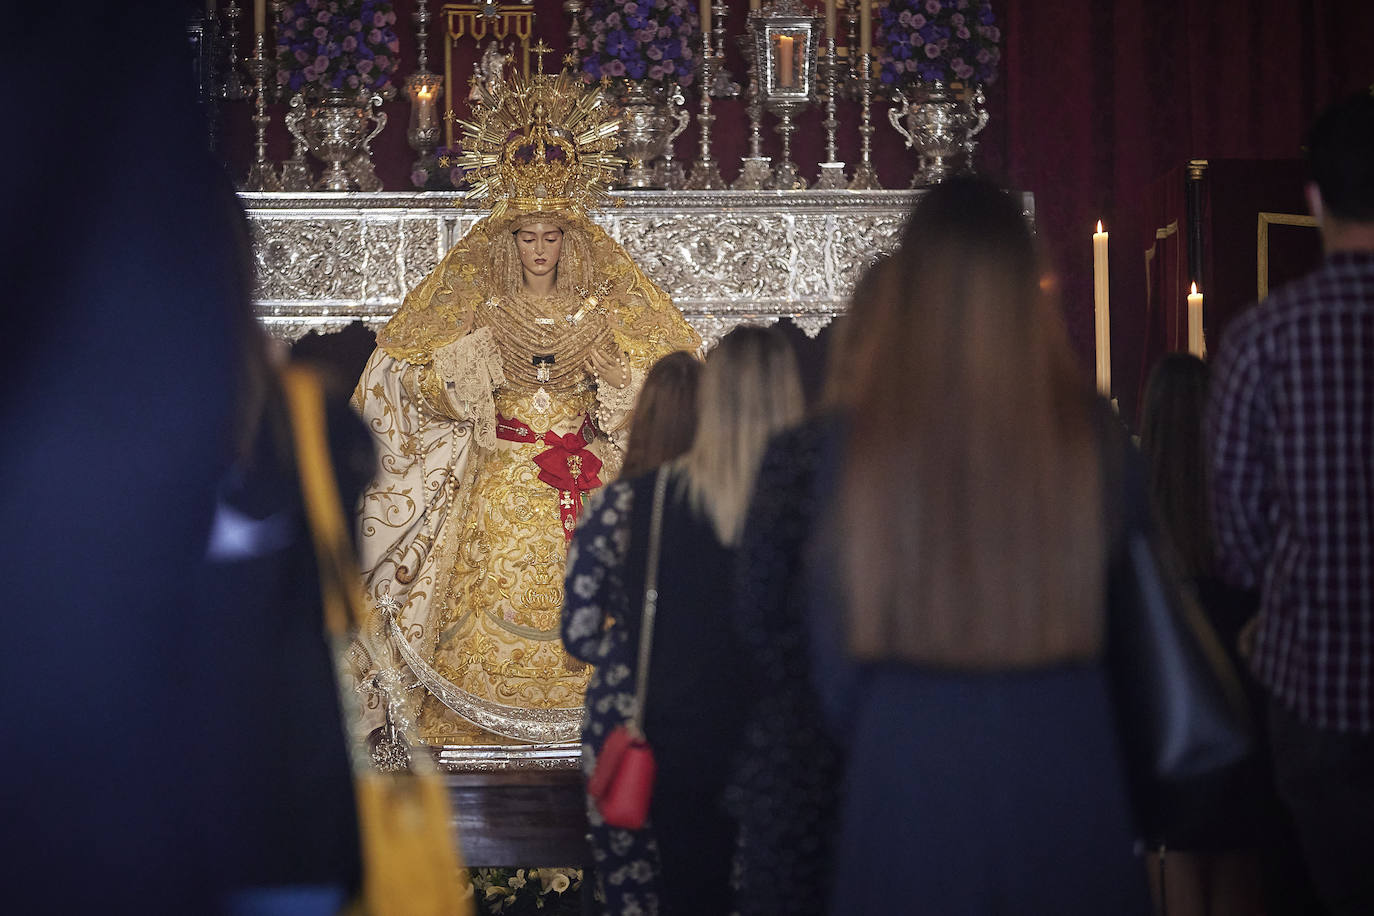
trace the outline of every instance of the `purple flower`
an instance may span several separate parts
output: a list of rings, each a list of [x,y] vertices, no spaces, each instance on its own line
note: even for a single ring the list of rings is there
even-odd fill
[[[927,58],[933,59],[939,56],[940,52],[940,47],[936,44],[929,43],[925,45],[925,51]]]
[[[349,22],[349,30],[356,34],[362,32],[362,22],[358,19],[354,19]]]
[[[365,60],[361,60],[357,62],[356,67],[357,71],[364,76],[368,75],[373,70],[374,66],[373,61]]]
[[[358,43],[356,37],[353,35],[348,35],[343,38],[341,44],[342,50],[350,53],[356,50]]]
[[[625,64],[619,60],[613,60],[608,62],[605,68],[606,73],[613,77],[620,77],[625,75],[626,71]]]
[[[970,38],[970,31],[965,27],[962,26],[957,29],[956,35],[961,39],[966,40]]]
[[[937,15],[941,10],[941,0],[926,0],[925,5],[926,11],[931,15]]]
[[[913,14],[911,10],[902,10],[900,14],[898,15],[897,20],[900,25],[908,28],[913,27]]]
[[[370,30],[367,36],[367,41],[373,45],[377,45],[381,44],[383,40],[381,31],[375,28]]]
[[[410,173],[410,179],[414,187],[423,189],[428,181],[428,171],[418,168]]]
[[[294,53],[295,59],[302,64],[307,63],[310,59],[310,55],[305,50],[297,49]]]
[[[377,55],[374,59],[374,63],[379,70],[388,71],[391,69],[392,63],[391,59],[385,55]]]
[[[318,55],[313,63],[313,67],[317,72],[322,73],[328,68],[329,60],[325,55]]]
[[[320,10],[315,17],[316,21],[322,24],[328,24],[332,18],[331,14],[326,10]]]
[[[381,28],[387,25],[385,14],[379,11],[374,13],[372,19],[372,23],[376,28]]]
[[[927,22],[926,17],[919,13],[913,13],[911,21],[911,27],[915,29],[920,29],[926,26]]]

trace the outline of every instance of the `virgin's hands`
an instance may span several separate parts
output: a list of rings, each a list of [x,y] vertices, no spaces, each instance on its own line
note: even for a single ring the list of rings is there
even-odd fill
[[[630,383],[631,376],[628,362],[622,354],[597,350],[593,350],[585,364],[587,371],[616,388],[623,388]]]

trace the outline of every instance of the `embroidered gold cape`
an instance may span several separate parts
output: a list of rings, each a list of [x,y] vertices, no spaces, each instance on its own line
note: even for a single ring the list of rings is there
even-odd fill
[[[601,482],[612,480],[620,463],[620,440],[645,371],[661,356],[676,349],[697,350],[701,341],[664,293],[643,274],[621,246],[577,209],[529,210],[479,222],[417,287],[382,331],[353,400],[373,434],[380,454],[378,475],[364,495],[358,523],[366,589],[380,609],[376,627],[395,653],[391,659],[358,659],[367,674],[388,669],[391,684],[414,684],[399,715],[411,717],[421,737],[432,745],[572,741],[577,735],[588,672],[567,657],[558,638],[566,544],[559,508],[560,492],[540,480],[534,460],[543,445],[497,438],[496,415],[519,419],[537,434],[591,432],[588,450],[602,460]],[[555,294],[534,300],[520,291],[520,269],[510,226],[552,221],[564,230]],[[595,380],[582,366],[594,347],[628,356],[632,382],[621,390]],[[547,381],[541,379],[523,334],[541,335],[540,348],[574,342]],[[364,731],[382,722],[373,701]]]

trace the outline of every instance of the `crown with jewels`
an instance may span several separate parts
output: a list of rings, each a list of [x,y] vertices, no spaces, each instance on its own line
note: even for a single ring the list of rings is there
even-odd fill
[[[614,154],[621,122],[620,115],[598,85],[589,86],[567,69],[555,75],[544,75],[541,62],[539,74],[526,78],[515,72],[491,91],[480,89],[473,122],[464,121],[463,153],[459,160],[472,187],[467,196],[481,198],[498,220],[504,215],[572,209],[586,210],[598,203],[625,162]]]

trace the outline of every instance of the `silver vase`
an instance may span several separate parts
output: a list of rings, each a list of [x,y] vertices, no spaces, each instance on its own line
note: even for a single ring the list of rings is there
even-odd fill
[[[297,122],[288,125],[294,136],[306,145],[310,152],[324,163],[326,168],[315,186],[316,190],[347,191],[356,188],[357,184],[347,165],[358,156],[365,155],[369,143],[387,124],[387,115],[379,110],[383,100],[377,95],[362,99],[355,93],[329,91],[317,100],[310,102]],[[369,120],[375,125],[369,133]]]
[[[624,86],[617,94],[617,100],[622,112],[621,144],[618,152],[628,163],[624,181],[618,186],[627,189],[652,189],[663,187],[656,180],[653,161],[661,157],[686,127],[690,116],[683,106],[681,93],[668,94],[662,87],[653,86],[646,81],[626,80]]]
[[[918,150],[919,161],[911,187],[925,187],[939,183],[951,175],[972,172],[972,159],[977,136],[987,124],[988,118],[983,91],[980,85],[959,92],[939,81],[918,84],[908,90],[910,98],[900,89],[893,92],[896,105],[887,112],[891,125],[906,139],[906,148]]]

